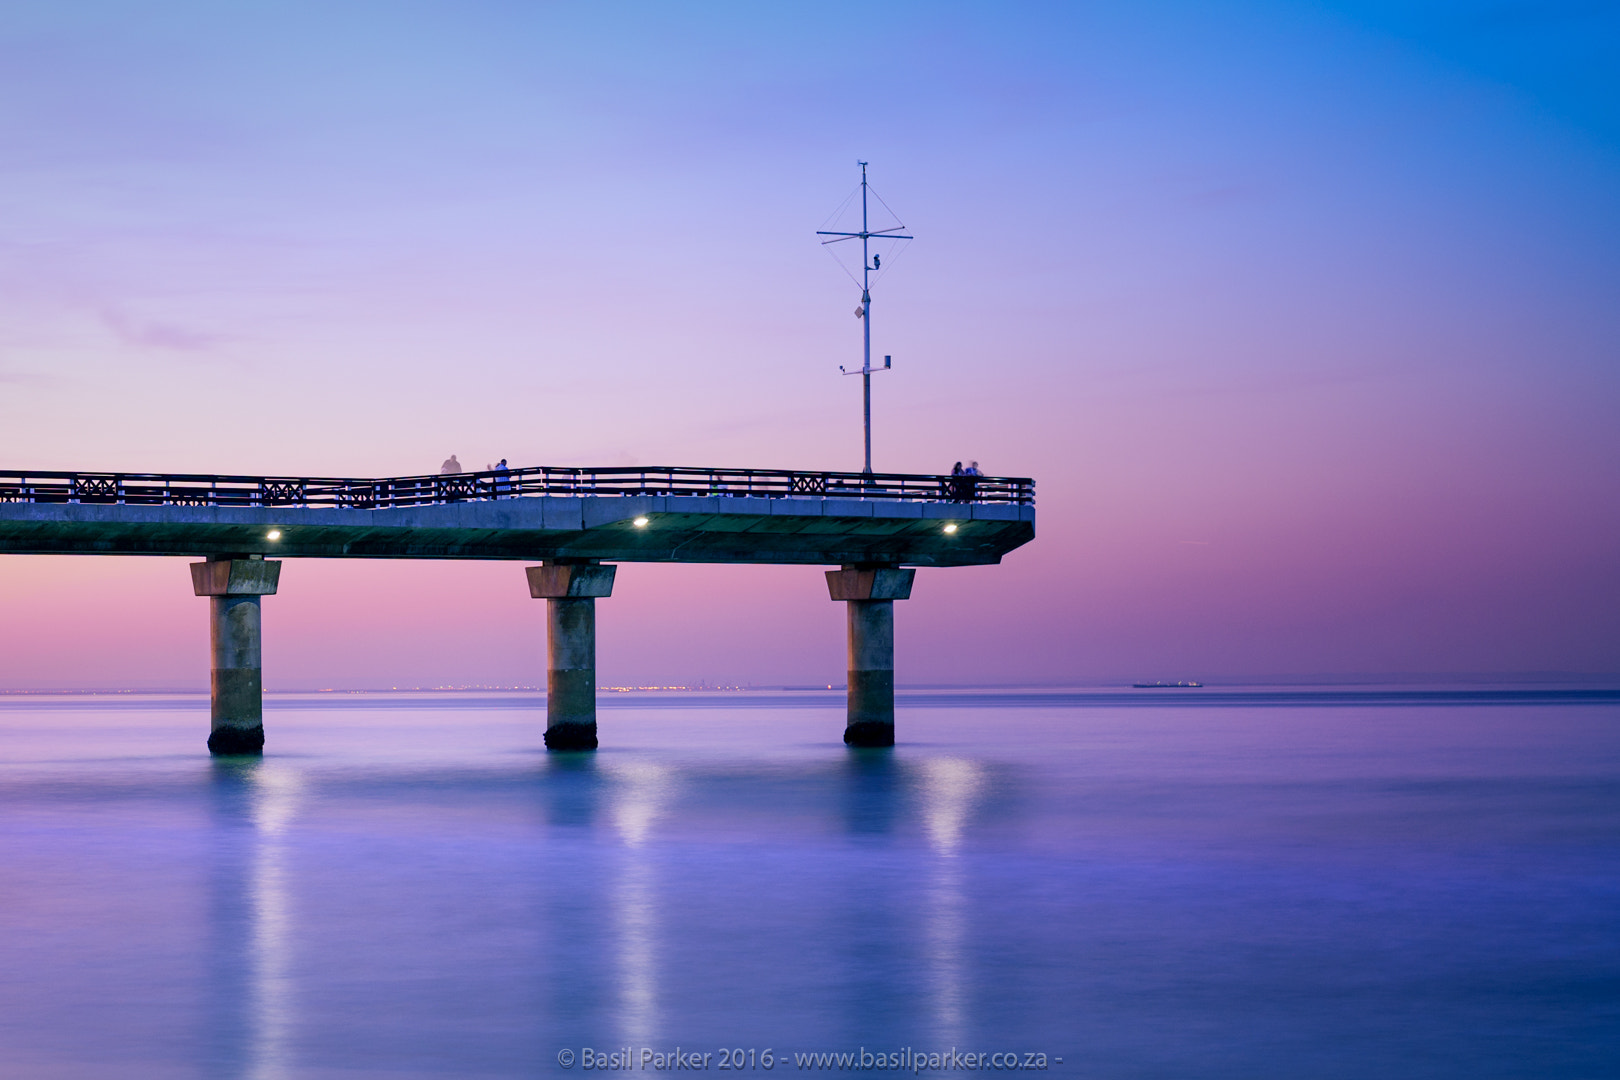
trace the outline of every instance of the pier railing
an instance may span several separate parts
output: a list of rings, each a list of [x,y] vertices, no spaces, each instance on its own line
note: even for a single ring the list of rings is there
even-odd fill
[[[1034,480],[1026,478],[814,471],[682,468],[569,468],[537,467],[467,473],[374,479],[263,477],[187,474],[0,471],[0,502],[102,504],[161,506],[392,508],[539,495],[591,496],[670,495],[732,497],[829,498],[1034,505]]]

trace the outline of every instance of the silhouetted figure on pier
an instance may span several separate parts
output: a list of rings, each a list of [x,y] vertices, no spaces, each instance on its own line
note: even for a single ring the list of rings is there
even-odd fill
[[[441,475],[450,475],[462,473],[463,469],[456,455],[454,453],[441,464]]]

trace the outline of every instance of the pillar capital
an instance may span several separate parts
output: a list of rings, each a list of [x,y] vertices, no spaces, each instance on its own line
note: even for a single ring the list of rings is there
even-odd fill
[[[916,569],[846,567],[839,570],[825,571],[830,597],[833,601],[896,600],[909,599]]]
[[[544,565],[525,567],[532,599],[569,599],[610,597],[617,566],[588,563],[559,563],[549,562]]]
[[[251,596],[273,595],[277,592],[281,560],[243,559],[210,559],[209,561],[189,564],[196,596]]]

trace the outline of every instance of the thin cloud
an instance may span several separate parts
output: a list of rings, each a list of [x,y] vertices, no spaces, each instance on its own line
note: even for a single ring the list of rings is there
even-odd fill
[[[16,386],[39,385],[61,382],[60,377],[46,373],[14,371],[0,371],[0,385],[12,385]]]
[[[125,344],[143,348],[152,348],[183,352],[197,352],[209,350],[225,339],[220,335],[159,321],[135,319],[116,309],[103,308],[100,313],[103,323]]]

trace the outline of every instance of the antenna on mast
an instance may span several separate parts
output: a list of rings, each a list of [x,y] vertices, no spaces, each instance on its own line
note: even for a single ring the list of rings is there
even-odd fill
[[[846,370],[841,364],[839,370],[845,374],[861,374],[863,379],[864,458],[864,473],[872,473],[871,446],[871,409],[870,378],[873,371],[891,369],[891,357],[885,355],[883,368],[873,368],[871,361],[871,272],[881,270],[881,254],[870,253],[871,240],[911,240],[911,235],[902,235],[903,224],[875,231],[869,228],[867,162],[860,160],[861,227],[859,232],[846,232],[818,230],[817,235],[831,238],[822,241],[823,246],[857,238],[862,241],[862,275],[859,282],[862,292],[861,301],[854,314],[863,321],[863,367],[855,371]]]

